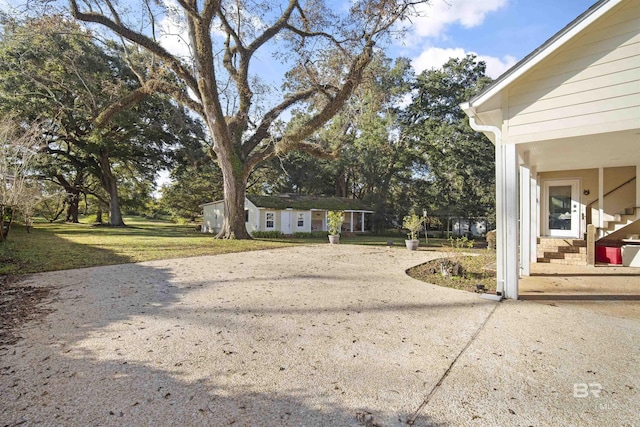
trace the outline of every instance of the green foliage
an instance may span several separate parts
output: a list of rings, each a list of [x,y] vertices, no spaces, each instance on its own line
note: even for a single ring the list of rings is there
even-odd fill
[[[280,231],[276,230],[271,230],[273,231],[255,231],[251,233],[251,236],[255,238],[280,239],[279,238],[284,238],[284,234]]]
[[[58,16],[52,16],[29,20],[24,23],[5,22],[3,38],[0,42],[0,113],[9,111],[18,114],[28,123],[36,119],[46,120],[55,131],[47,133],[50,141],[45,151],[49,154],[39,167],[42,174],[65,190],[77,208],[80,194],[93,194],[111,209],[110,219],[116,225],[121,217],[120,206],[130,211],[140,211],[149,198],[156,172],[172,163],[171,154],[186,141],[201,140],[204,134],[200,125],[187,115],[185,110],[174,105],[164,96],[157,94],[142,96],[135,104],[120,103],[125,96],[141,87],[139,77],[152,57],[135,52],[124,52],[122,47],[114,43],[98,44],[90,33],[76,24]],[[105,111],[112,111],[108,119],[101,120]]]
[[[455,215],[463,217],[492,216],[494,209],[495,166],[493,145],[485,136],[470,129],[467,117],[458,105],[469,99],[489,83],[490,79],[485,76],[485,63],[477,61],[475,56],[469,55],[462,59],[451,58],[440,70],[426,70],[417,77],[413,100],[402,120],[413,138],[420,141],[421,153],[419,174],[412,191],[416,199],[431,212]]]
[[[462,236],[458,237],[450,236],[448,239],[449,247],[458,252],[462,251],[466,249],[470,249],[474,247],[474,240],[466,238],[468,236]]]
[[[327,216],[327,223],[328,231],[329,235],[339,235],[341,230],[342,225],[344,221],[344,213],[341,211],[328,211]]]
[[[416,240],[419,232],[422,228],[424,223],[424,218],[420,217],[413,212],[403,218],[403,227],[409,230],[408,238],[411,240]]]
[[[293,237],[299,239],[326,239],[329,233],[325,231],[314,231],[310,232],[295,232],[293,233]]]
[[[161,190],[161,198],[159,202],[160,207],[173,215],[188,218],[194,218],[202,214],[202,204],[222,199],[222,175],[218,166],[214,163],[209,161],[202,163],[187,159],[179,164],[171,172],[171,182],[163,186]]]

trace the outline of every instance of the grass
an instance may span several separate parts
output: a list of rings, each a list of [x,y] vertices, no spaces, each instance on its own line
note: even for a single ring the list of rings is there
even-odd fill
[[[328,244],[327,238],[296,238],[237,240],[216,240],[212,234],[196,233],[194,225],[180,225],[166,221],[145,219],[140,217],[124,217],[128,227],[116,228],[103,226],[99,227],[84,223],[77,224],[37,222],[29,234],[20,224],[13,224],[7,241],[0,244],[0,275],[13,274],[25,274],[49,271],[156,260],[259,250],[275,248],[298,244]],[[393,247],[404,250],[404,236],[359,235],[350,237],[343,235],[340,239],[340,244],[354,244],[374,246],[386,246],[391,242]],[[420,243],[422,250],[439,250],[447,240],[430,238],[427,245],[423,239]],[[435,279],[427,279],[432,283],[436,283]]]
[[[22,274],[96,266],[128,263],[153,260],[248,251],[282,247],[292,243],[281,241],[256,240],[248,241],[237,240],[233,241],[215,240],[211,234],[197,233],[193,225],[180,225],[163,221],[152,221],[137,217],[124,217],[128,227],[119,228],[107,227],[96,227],[88,224],[36,223],[31,233],[27,233],[24,227],[14,224],[5,243],[0,243],[0,274]]]

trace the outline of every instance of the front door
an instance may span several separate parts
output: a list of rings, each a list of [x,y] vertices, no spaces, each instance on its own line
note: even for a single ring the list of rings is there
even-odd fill
[[[281,215],[282,221],[282,225],[281,230],[285,235],[289,235],[293,234],[292,229],[292,211],[290,210],[284,210]]]
[[[546,224],[544,224],[545,234],[552,237],[569,237],[578,238],[580,233],[580,197],[579,199],[580,184],[580,180],[553,180],[551,181],[545,181],[544,188],[545,202]]]

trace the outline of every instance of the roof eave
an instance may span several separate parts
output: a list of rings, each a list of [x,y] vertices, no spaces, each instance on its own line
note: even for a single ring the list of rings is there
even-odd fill
[[[475,115],[475,108],[481,105],[500,92],[514,81],[550,55],[584,29],[623,1],[624,0],[599,0],[586,11],[580,15],[536,49],[504,73],[475,97],[464,103],[459,105],[467,115]]]

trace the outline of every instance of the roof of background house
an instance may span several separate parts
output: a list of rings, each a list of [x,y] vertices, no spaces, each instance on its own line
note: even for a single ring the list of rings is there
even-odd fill
[[[288,208],[300,210],[308,210],[312,209],[327,210],[346,210],[373,211],[370,207],[361,200],[336,197],[308,195],[286,194],[269,196],[251,195],[245,196],[257,207],[277,209],[284,209]]]

